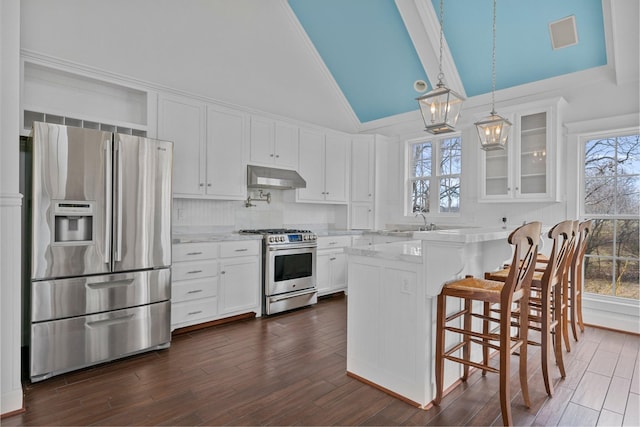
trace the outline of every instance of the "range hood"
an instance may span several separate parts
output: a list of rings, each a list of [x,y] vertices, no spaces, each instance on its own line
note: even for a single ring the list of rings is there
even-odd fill
[[[306,188],[306,182],[296,171],[259,166],[249,165],[247,167],[247,188],[289,189]]]

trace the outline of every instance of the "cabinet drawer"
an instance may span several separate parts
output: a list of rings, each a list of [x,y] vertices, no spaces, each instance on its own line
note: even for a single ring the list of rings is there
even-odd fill
[[[217,258],[218,250],[218,243],[203,242],[205,243],[189,243],[173,244],[172,251],[173,262],[190,261],[205,259],[210,259]]]
[[[171,310],[171,325],[180,325],[185,323],[194,324],[201,320],[204,321],[211,320],[217,316],[217,297],[211,297],[197,300],[177,303],[172,303]]]
[[[220,244],[220,257],[224,258],[242,256],[252,256],[259,255],[260,251],[260,247],[261,243],[255,240],[243,240],[241,241],[236,241],[224,242]]]
[[[217,292],[217,278],[213,277],[209,277],[201,279],[180,281],[172,283],[172,302],[179,302],[216,296]]]
[[[322,237],[318,238],[318,250],[348,247],[351,246],[351,236],[330,236],[328,237]]]
[[[216,276],[218,268],[218,262],[214,260],[205,260],[203,261],[184,262],[176,263],[172,266],[172,281],[178,281],[188,279],[195,279],[207,277]]]

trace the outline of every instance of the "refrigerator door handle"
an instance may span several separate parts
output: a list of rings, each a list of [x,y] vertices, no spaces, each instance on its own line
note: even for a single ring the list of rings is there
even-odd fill
[[[112,212],[111,198],[112,190],[112,168],[111,145],[111,140],[106,140],[104,145],[105,167],[105,194],[107,195],[105,205],[105,227],[104,250],[104,263],[110,263],[111,259],[111,240],[112,238],[111,234]]]
[[[116,207],[116,219],[115,223],[116,225],[115,250],[114,261],[118,262],[122,260],[122,196],[123,192],[122,173],[123,175],[122,166],[121,140],[116,140],[115,150],[116,170],[116,195],[115,199]]]

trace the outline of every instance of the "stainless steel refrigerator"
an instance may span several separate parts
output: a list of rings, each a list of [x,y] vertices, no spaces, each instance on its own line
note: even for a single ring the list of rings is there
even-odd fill
[[[168,347],[170,343],[170,298],[172,167],[173,143],[122,134],[36,122],[33,126],[32,179],[32,215],[30,335],[30,379],[37,382],[55,375],[139,352]]]

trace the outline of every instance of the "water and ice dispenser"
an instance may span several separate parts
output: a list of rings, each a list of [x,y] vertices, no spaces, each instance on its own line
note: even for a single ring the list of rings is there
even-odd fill
[[[94,201],[56,201],[54,204],[54,222],[55,226],[54,233],[54,244],[89,244],[93,242],[94,208]]]

